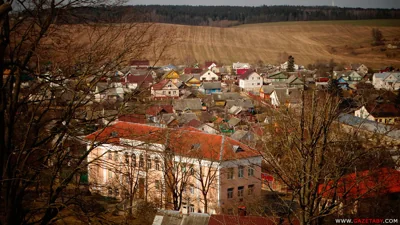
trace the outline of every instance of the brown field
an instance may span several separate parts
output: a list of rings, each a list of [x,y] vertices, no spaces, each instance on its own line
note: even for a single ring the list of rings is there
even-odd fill
[[[351,63],[364,63],[368,66],[378,68],[388,65],[400,66],[400,49],[394,50],[385,50],[380,47],[372,47],[371,29],[377,27],[382,31],[387,44],[395,42],[396,38],[400,39],[400,20],[373,20],[369,21],[339,21],[299,22],[287,22],[260,24],[254,24],[228,28],[175,25],[160,25],[173,29],[176,35],[176,43],[170,53],[173,57],[172,63],[179,64],[194,60],[202,63],[206,60],[215,60],[222,63],[230,63],[238,61],[255,63],[260,60],[266,63],[275,64],[283,60],[278,57],[285,52],[294,56],[297,64],[305,65],[320,60],[328,60],[333,59],[338,62]],[[391,59],[386,56],[390,51]]]

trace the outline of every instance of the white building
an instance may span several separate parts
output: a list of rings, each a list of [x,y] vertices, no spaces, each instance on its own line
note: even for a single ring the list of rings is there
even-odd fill
[[[288,67],[288,62],[286,62],[280,65],[281,70],[285,70],[286,71]],[[298,70],[302,68],[298,65],[296,64],[295,64],[294,65],[294,70]]]
[[[261,76],[257,73],[253,71],[250,71],[246,73],[238,76],[239,82],[239,87],[245,90],[252,90],[256,89],[259,90],[263,85],[263,80]]]
[[[204,71],[200,74],[200,80],[203,81],[217,81],[219,79],[218,75],[214,73],[214,72],[209,69]]]
[[[400,88],[400,74],[399,72],[397,73],[386,72],[382,73],[375,73],[372,78],[372,83],[375,88],[376,89],[395,90],[399,90]]]

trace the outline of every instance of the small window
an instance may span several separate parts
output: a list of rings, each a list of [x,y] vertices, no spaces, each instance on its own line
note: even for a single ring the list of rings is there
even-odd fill
[[[125,163],[129,164],[129,157],[128,153],[124,153],[124,155]]]
[[[171,91],[168,91],[168,95],[171,95]]]
[[[193,204],[191,204],[189,208],[189,211],[192,213],[194,213],[195,209]]]
[[[227,188],[227,198],[229,199],[233,198],[233,188],[229,188],[228,190]]]
[[[110,170],[108,170],[108,178],[111,179],[112,179],[113,175],[112,171]]]
[[[234,168],[228,168],[227,180],[228,179],[233,179],[234,175]]]
[[[147,160],[147,166],[146,164],[147,168],[147,169],[151,169],[152,167],[152,161],[150,157],[148,155]]]
[[[160,166],[160,162],[158,158],[159,157],[155,157],[155,161],[154,159],[155,163],[155,169],[159,171],[160,170],[161,170]]]
[[[238,197],[243,197],[244,187],[245,186],[239,186],[238,189]]]
[[[248,167],[248,175],[249,177],[254,176],[254,168],[252,165]]]
[[[112,160],[112,153],[110,152],[108,152],[108,159],[111,160]]]
[[[160,190],[160,180],[156,180],[155,182],[155,186],[156,190]]]
[[[252,195],[254,192],[254,185],[248,185],[248,195]]]
[[[190,185],[189,190],[190,188],[190,193],[193,194],[194,194],[194,186],[192,185]]]
[[[118,162],[119,161],[119,157],[118,152],[115,152],[114,155],[114,161]]]
[[[136,167],[137,166],[136,161],[136,155],[134,154],[132,154],[131,158],[132,156],[132,162],[131,162],[133,167]]]
[[[239,178],[243,178],[244,176],[244,167],[243,166],[239,166],[238,169],[238,176]]]
[[[144,167],[144,157],[142,153],[139,158],[139,167],[142,168]]]

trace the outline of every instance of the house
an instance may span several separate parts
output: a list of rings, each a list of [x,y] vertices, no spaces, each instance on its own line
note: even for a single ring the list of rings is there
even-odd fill
[[[203,70],[204,69],[198,68],[187,67],[186,69],[185,67],[183,74],[200,74]]]
[[[157,99],[160,98],[179,98],[179,90],[177,86],[172,82],[172,80],[165,79],[158,83],[153,85],[151,88],[151,93],[152,97]]]
[[[178,112],[195,111],[200,111],[204,108],[203,107],[201,99],[197,98],[193,98],[195,99],[183,99],[175,100],[173,101],[173,105],[174,111]]]
[[[296,88],[292,88],[292,89],[287,88],[285,89],[275,89],[271,95],[270,96],[271,104],[276,107],[280,107],[284,106],[289,107],[294,107],[300,104],[301,102],[301,92],[300,90]]]
[[[274,90],[274,86],[270,85],[263,85],[260,89],[259,94],[260,92],[260,98],[263,100],[270,100],[270,96]]]
[[[205,209],[200,190],[193,186],[197,184],[196,175],[200,170],[206,174],[209,172],[218,174],[214,179],[210,180],[211,184],[207,197],[208,203],[208,213],[215,214],[221,209],[228,213],[234,207],[238,205],[250,207],[262,196],[261,168],[262,158],[259,152],[240,142],[224,135],[209,134],[193,129],[185,127],[178,129],[163,128],[133,123],[117,122],[105,128],[86,136],[87,146],[92,146],[93,142],[101,143],[88,154],[88,162],[96,159],[96,163],[90,164],[88,171],[89,181],[89,187],[91,191],[99,194],[124,200],[127,193],[123,191],[129,184],[127,179],[120,179],[122,174],[134,170],[131,176],[139,184],[135,199],[145,199],[150,202],[159,203],[167,209],[171,207],[166,201],[171,198],[171,193],[162,188],[166,186],[165,171],[170,170],[169,166],[178,165],[183,166],[182,170],[176,170],[176,177],[188,176],[185,186],[188,190],[180,201],[182,205],[181,211],[189,208],[190,212],[201,212]],[[165,157],[167,151],[175,157]],[[194,200],[188,202],[189,198]],[[121,170],[116,170],[117,166]],[[188,175],[187,170],[191,171]]]
[[[271,74],[267,75],[264,79],[264,81],[266,84],[277,83],[286,83],[287,79],[288,81],[288,77],[285,73],[279,72]]]
[[[238,75],[239,87],[243,89],[244,90],[255,90],[255,89],[259,90],[263,84],[263,80],[261,76],[257,73],[253,71],[249,71],[244,74],[240,75]]]
[[[367,104],[363,106],[354,112],[354,115],[361,118],[386,124],[395,124],[400,122],[400,108],[396,107],[396,105],[395,104],[387,103],[384,103],[380,104]]]
[[[167,113],[174,113],[173,106],[171,105],[153,105],[146,109],[146,118],[151,122],[155,123],[159,123],[161,119],[161,115]]]
[[[149,60],[131,60],[129,64],[130,66],[131,67],[135,69],[148,69],[150,67],[150,63]]]
[[[133,90],[137,89],[139,87],[144,88],[148,88],[154,83],[153,78],[150,74],[146,75],[141,75],[137,76],[129,74],[130,75],[125,76],[124,80],[123,85],[125,85],[128,89]]]
[[[171,80],[174,84],[178,83],[180,77],[179,73],[174,70],[171,70],[167,72],[162,76],[162,79]]]
[[[203,82],[200,87],[199,90],[205,94],[209,94],[221,92],[221,82]]]
[[[351,65],[350,64],[351,70],[356,71],[358,73],[363,76],[368,73],[368,67],[363,64],[352,64]]]
[[[386,72],[382,73],[375,73],[372,78],[372,83],[375,88],[376,89],[395,90],[399,90],[400,88],[400,72],[394,73],[389,72]]]
[[[304,89],[304,83],[298,76],[292,75],[286,80],[287,87],[289,88],[293,88]]]
[[[344,90],[348,90],[349,88],[349,83],[343,78],[345,77],[340,77],[336,80],[338,81],[338,85]]]
[[[180,76],[180,81],[186,85],[188,87],[192,87],[199,88],[202,83],[202,81],[200,79],[200,74],[185,74]]]
[[[283,71],[286,71],[288,67],[288,63],[286,60],[286,62],[280,65],[280,69]],[[302,68],[298,65],[296,64],[294,64],[294,70],[296,70],[296,71]]]
[[[352,214],[355,215],[360,211],[367,215],[380,216],[397,216],[400,209],[399,205],[400,191],[400,172],[394,169],[393,168],[379,168],[361,171],[345,175],[336,181],[327,181],[326,183],[318,185],[318,193],[324,198],[329,199],[336,198],[340,205],[351,204],[352,207],[345,207],[337,213],[339,214],[346,215]],[[379,205],[378,210],[375,209]]]
[[[364,78],[358,72],[354,71],[334,71],[333,73],[334,75],[337,79],[342,78],[350,85],[351,84],[356,84],[362,80]]]
[[[212,106],[225,106],[228,100],[232,100],[236,101],[241,98],[239,93],[235,92],[225,92],[221,93],[212,93]]]
[[[217,81],[219,79],[218,75],[213,72],[210,70],[205,70],[200,73],[200,80],[203,81]]]
[[[240,75],[245,74],[251,67],[249,63],[244,63],[236,62],[238,63],[233,63],[232,68],[235,73],[235,74]]]

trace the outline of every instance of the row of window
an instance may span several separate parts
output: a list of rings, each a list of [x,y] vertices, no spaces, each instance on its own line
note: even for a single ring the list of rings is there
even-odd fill
[[[245,167],[244,166],[240,166],[238,167],[237,176],[239,178],[243,178],[244,176]],[[234,168],[228,168],[227,179],[234,179]],[[249,166],[247,169],[248,178],[254,176],[254,168],[253,166]]]
[[[237,197],[242,198],[240,197],[244,197],[244,193],[245,187],[243,186],[239,186],[237,189]],[[228,188],[227,191],[227,198],[230,199],[234,197],[234,188]],[[253,185],[248,185],[247,191],[247,195],[252,195],[254,192],[254,185],[252,184]]]
[[[165,95],[166,93],[166,91],[162,91],[162,94]],[[171,95],[171,91],[168,91],[168,95]],[[176,91],[172,91],[172,92],[175,96],[176,92]]]
[[[133,167],[137,167],[137,158],[135,154],[132,154],[130,157],[128,153],[125,153],[124,156],[124,162],[128,164],[129,164],[130,162]],[[108,154],[108,158],[109,160],[113,160],[117,162],[120,162],[120,160],[118,152],[114,152],[114,158],[113,155],[110,151]],[[143,154],[140,154],[139,157],[139,163],[138,163],[140,168],[143,168],[145,164],[145,158]],[[154,165],[155,165],[154,169],[158,170],[162,170],[161,169],[160,161],[158,157],[155,157],[154,160]],[[146,168],[148,169],[152,169],[152,162],[153,160],[148,156],[146,160]]]

